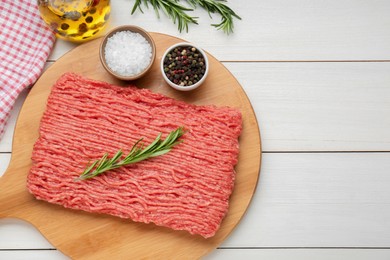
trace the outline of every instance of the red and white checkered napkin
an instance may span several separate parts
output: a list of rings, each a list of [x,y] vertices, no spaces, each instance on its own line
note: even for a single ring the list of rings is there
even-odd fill
[[[40,17],[37,5],[37,1],[31,0],[1,0],[0,7],[0,139],[3,134],[5,125],[16,99],[21,91],[26,87],[34,83],[40,75],[44,66],[45,62],[51,51],[55,40],[55,36],[48,28]]]

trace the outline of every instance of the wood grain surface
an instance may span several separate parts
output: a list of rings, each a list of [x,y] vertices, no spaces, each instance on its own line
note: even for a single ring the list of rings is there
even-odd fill
[[[65,55],[46,71],[37,82],[26,99],[17,121],[13,142],[11,162],[5,174],[0,180],[0,217],[16,217],[30,222],[58,249],[73,259],[94,259],[153,258],[168,259],[199,258],[216,248],[229,234],[241,219],[249,205],[257,185],[261,161],[261,146],[259,128],[251,105],[245,93],[238,82],[224,66],[209,54],[210,66],[209,76],[201,87],[189,93],[179,92],[170,88],[163,80],[159,71],[159,61],[165,49],[182,39],[152,32],[157,48],[156,60],[150,72],[141,79],[135,82],[137,86],[147,88],[174,98],[197,104],[214,104],[220,106],[226,105],[239,108],[243,115],[243,130],[240,140],[240,148],[239,161],[236,167],[237,174],[235,188],[231,197],[230,209],[222,224],[220,229],[214,237],[209,239],[190,235],[186,232],[175,231],[150,224],[136,223],[110,216],[86,213],[80,211],[65,209],[59,206],[36,200],[26,190],[26,177],[31,164],[31,156],[33,145],[38,136],[39,121],[46,107],[46,101],[52,85],[63,73],[71,71],[93,79],[105,81],[116,84],[125,84],[108,75],[100,64],[98,53],[99,39],[81,45]]]

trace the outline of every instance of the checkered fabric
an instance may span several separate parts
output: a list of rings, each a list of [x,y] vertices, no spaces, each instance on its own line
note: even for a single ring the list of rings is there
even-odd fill
[[[0,139],[3,134],[6,122],[14,105],[16,99],[22,90],[35,82],[41,73],[47,58],[51,52],[55,38],[54,34],[51,32],[40,17],[37,5],[37,1],[31,0],[1,0],[0,7]]]

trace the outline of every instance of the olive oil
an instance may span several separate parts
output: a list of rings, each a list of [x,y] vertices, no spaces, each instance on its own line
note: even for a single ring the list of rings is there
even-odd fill
[[[110,0],[38,0],[39,13],[45,22],[55,33],[57,37],[66,40],[77,42],[83,42],[92,39],[102,31],[108,21],[110,14]]]

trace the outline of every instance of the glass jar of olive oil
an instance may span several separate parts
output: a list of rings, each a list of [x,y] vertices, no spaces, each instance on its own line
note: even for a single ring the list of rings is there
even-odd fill
[[[43,19],[55,33],[58,38],[75,42],[81,42],[89,40],[93,38],[101,32],[105,26],[110,16],[110,0],[38,0],[38,6],[40,14]]]

